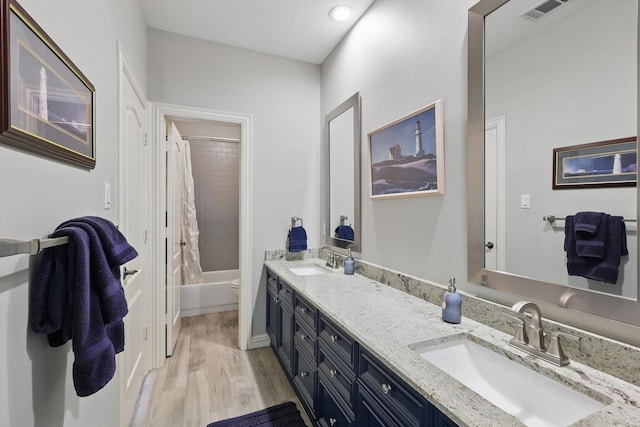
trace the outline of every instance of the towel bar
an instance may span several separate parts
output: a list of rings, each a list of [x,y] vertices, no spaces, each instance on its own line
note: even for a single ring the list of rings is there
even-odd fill
[[[546,221],[552,224],[557,220],[565,220],[565,217],[558,217],[554,215],[546,215],[541,219],[544,221]],[[635,219],[623,219],[624,222],[637,222],[637,220]]]
[[[11,255],[23,254],[36,255],[43,249],[69,243],[69,237],[60,237],[58,238],[34,239],[27,241],[23,241],[7,239],[0,239],[0,257],[13,256]]]

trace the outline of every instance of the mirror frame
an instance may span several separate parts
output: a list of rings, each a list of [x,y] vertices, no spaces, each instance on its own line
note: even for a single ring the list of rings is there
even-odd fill
[[[484,94],[484,43],[485,17],[509,0],[482,0],[468,10],[468,139],[467,156],[468,176],[467,184],[468,280],[470,284],[481,285],[472,289],[479,295],[493,300],[500,299],[514,300],[525,298],[538,303],[545,317],[573,326],[636,345],[640,345],[640,302],[614,296],[541,281],[531,278],[484,268],[484,141],[485,127]],[[636,212],[640,204],[637,196]],[[495,290],[500,292],[502,297],[497,297]],[[510,294],[512,298],[508,298],[504,293]]]
[[[325,150],[324,154],[326,175],[324,180],[325,186],[324,196],[325,204],[324,214],[325,234],[325,243],[328,245],[343,248],[350,248],[355,252],[361,252],[361,143],[362,139],[361,118],[361,105],[359,92],[357,92],[325,116]],[[330,209],[331,205],[330,200],[331,191],[330,184],[330,122],[351,108],[353,108],[353,138],[354,160],[354,175],[353,179],[354,191],[354,216],[353,220],[354,236],[353,242],[333,237],[332,227],[330,219]]]

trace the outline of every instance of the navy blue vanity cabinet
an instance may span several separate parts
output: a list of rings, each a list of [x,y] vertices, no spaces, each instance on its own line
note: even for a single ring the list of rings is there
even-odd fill
[[[342,399],[339,392],[334,388],[330,380],[324,375],[322,371],[318,371],[318,389],[316,407],[316,416],[317,424],[322,427],[355,427],[355,415],[349,404]]]
[[[294,317],[294,341],[293,348],[294,354],[293,359],[294,373],[293,382],[297,392],[306,408],[307,412],[315,418],[315,405],[317,385],[317,365],[316,361],[317,347],[317,335],[315,330],[310,329],[304,321],[296,314]]]
[[[358,408],[367,408],[364,412],[378,419],[386,419],[394,421],[391,425],[407,427],[416,427],[430,425],[433,419],[431,411],[432,407],[408,385],[400,379],[378,360],[364,350],[360,352],[358,385],[359,395]],[[364,426],[367,424],[359,424]]]
[[[293,366],[292,362],[293,350],[293,335],[294,331],[293,308],[291,304],[293,300],[293,290],[285,283],[279,280],[280,288],[279,294],[278,327],[279,336],[277,342],[277,353],[281,363],[290,379],[293,375]]]
[[[278,342],[278,335],[279,299],[279,293],[278,278],[272,274],[267,269],[267,305],[266,309],[267,313],[266,326],[266,331],[269,337],[271,346],[277,352]]]

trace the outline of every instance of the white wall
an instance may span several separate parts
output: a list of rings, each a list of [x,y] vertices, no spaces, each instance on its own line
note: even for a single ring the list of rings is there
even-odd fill
[[[318,229],[320,197],[319,193],[320,123],[320,66],[210,42],[153,29],[148,29],[148,96],[151,101],[253,115],[253,194],[253,284],[253,334],[265,333],[265,291],[262,276],[265,249],[284,248],[291,216],[302,217],[307,230],[309,247],[317,247],[319,243]]]
[[[362,179],[362,259],[442,283],[453,274],[459,283],[466,282],[466,104],[467,10],[476,0],[435,0],[425,1],[403,0],[377,0],[358,23],[322,65],[322,111],[323,117],[355,92],[360,91],[362,99],[363,158]],[[369,197],[369,153],[367,133],[438,99],[443,99],[446,195],[442,196],[372,201]]]
[[[64,220],[81,215],[99,215],[117,222],[117,98],[116,39],[120,39],[128,59],[142,86],[146,87],[146,29],[137,2],[128,0],[20,0],[21,4],[96,87],[96,114],[97,165],[94,171],[88,171],[55,161],[38,157],[0,144],[0,237],[26,240],[45,236]],[[28,325],[29,256],[19,255],[0,259],[0,426],[16,426],[115,427],[118,421],[118,383],[115,379],[104,389],[90,397],[80,399],[76,396],[71,377],[73,357],[70,344],[57,348],[49,348],[45,336],[32,333]],[[111,210],[103,210],[103,182],[111,182],[113,204]]]

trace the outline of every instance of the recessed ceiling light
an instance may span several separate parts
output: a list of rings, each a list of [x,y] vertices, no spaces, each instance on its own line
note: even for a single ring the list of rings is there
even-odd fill
[[[342,5],[341,6],[337,6],[331,9],[329,16],[334,20],[339,22],[348,20],[352,15],[351,7]]]

